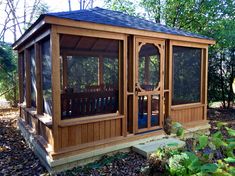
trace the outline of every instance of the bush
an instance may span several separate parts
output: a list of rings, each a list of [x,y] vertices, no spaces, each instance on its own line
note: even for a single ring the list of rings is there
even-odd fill
[[[155,153],[150,156],[149,162],[149,166],[143,170],[143,174],[148,175],[160,175],[185,176],[189,176],[193,175],[202,176],[212,175],[217,176],[231,176],[235,175],[235,169],[233,166],[235,162],[235,130],[227,126],[227,124],[219,122],[216,126],[216,132],[212,134],[208,135],[204,134],[195,134],[196,137],[192,139],[188,139],[185,141],[187,144],[187,140],[191,140],[191,145],[187,145],[183,148],[179,149],[171,150],[167,147],[159,149]],[[175,123],[172,128],[176,130],[173,132],[182,136],[182,131],[185,131],[179,123]]]
[[[17,72],[17,58],[11,47],[8,44],[4,43],[0,43],[0,95],[3,95],[13,106],[17,106],[18,95]]]

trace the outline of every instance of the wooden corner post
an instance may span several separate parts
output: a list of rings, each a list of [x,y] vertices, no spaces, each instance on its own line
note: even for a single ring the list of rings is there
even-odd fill
[[[123,105],[124,107],[123,112],[124,116],[123,121],[124,121],[123,126],[123,136],[127,137],[127,41],[128,39],[126,35],[125,36],[123,43],[123,85],[124,83],[123,88],[124,89],[123,92],[124,95],[123,100]]]
[[[23,69],[23,63],[24,65],[23,60],[24,62],[22,55],[23,54],[18,53],[18,76],[19,80],[18,78],[19,82],[19,103],[23,103],[24,99],[23,94],[23,78],[24,80],[23,75],[23,71],[22,67]]]
[[[205,69],[204,76],[205,80],[204,81],[204,103],[203,101],[204,105],[204,113],[203,120],[207,120],[207,100],[208,102],[207,98],[208,84],[208,46],[204,49],[203,50],[203,57],[204,63],[203,61],[204,65],[204,71]]]
[[[169,89],[168,104],[168,115],[171,116],[171,107],[172,103],[173,85],[173,48],[172,41],[170,40],[168,45],[169,47],[168,51],[169,53],[169,60],[168,64],[169,63],[168,67],[169,71],[168,83]]]
[[[52,62],[52,73],[51,77],[52,81],[52,130],[53,140],[52,144],[54,152],[57,152],[59,149],[59,141],[58,130],[58,126],[61,116],[61,112],[60,85],[60,62],[59,43],[59,35],[57,31],[57,26],[53,25],[52,26],[50,37],[50,51]]]
[[[24,59],[25,57],[26,66],[25,70],[26,72],[26,107],[29,108],[31,107],[31,77],[30,66],[31,68],[30,63],[31,63],[30,59],[29,50],[27,49],[25,49],[24,54],[25,54]]]

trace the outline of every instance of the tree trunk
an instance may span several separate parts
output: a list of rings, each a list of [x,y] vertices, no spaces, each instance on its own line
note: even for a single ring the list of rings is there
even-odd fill
[[[226,108],[230,108],[231,103],[231,101],[233,106],[234,97],[233,88],[232,86],[235,75],[235,67],[234,69],[235,65],[235,51],[233,48],[231,51],[230,57],[231,61],[230,63],[231,67],[230,72],[231,70],[229,81],[229,86],[228,101],[228,107]]]
[[[224,53],[222,53],[220,57],[220,85],[222,93],[222,102],[223,108],[226,108],[225,91],[224,88],[224,84],[223,69],[223,63]]]
[[[68,0],[69,10],[70,12],[71,10],[71,0]]]

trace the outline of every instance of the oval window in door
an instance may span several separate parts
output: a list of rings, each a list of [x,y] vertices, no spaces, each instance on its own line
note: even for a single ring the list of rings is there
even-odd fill
[[[139,51],[139,55],[138,74],[138,78],[139,84],[141,88],[147,91],[151,91],[157,88],[160,80],[160,54],[158,48],[153,44],[147,43],[143,45],[142,45]]]

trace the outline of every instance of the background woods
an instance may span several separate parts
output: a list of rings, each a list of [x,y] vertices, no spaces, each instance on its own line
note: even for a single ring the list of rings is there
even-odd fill
[[[25,0],[3,0],[0,2],[1,14],[2,19],[0,25],[0,39],[1,43],[0,44],[0,97],[4,95],[7,100],[10,100],[12,105],[15,106],[17,105],[18,97],[18,91],[17,84],[18,86],[17,75],[17,56],[12,50],[10,43],[6,43],[6,41],[10,41],[15,42],[24,32],[40,15],[40,14],[44,13],[48,11],[48,6],[40,0],[27,1]]]
[[[34,0],[30,1],[24,0],[2,0],[1,5],[1,18],[4,18],[1,23],[0,34],[0,40],[2,41],[6,41],[6,37],[9,36],[13,36],[13,41],[16,41],[24,32],[40,15],[40,14],[45,13],[48,11],[48,6],[40,0]],[[12,35],[9,34],[12,33]]]

